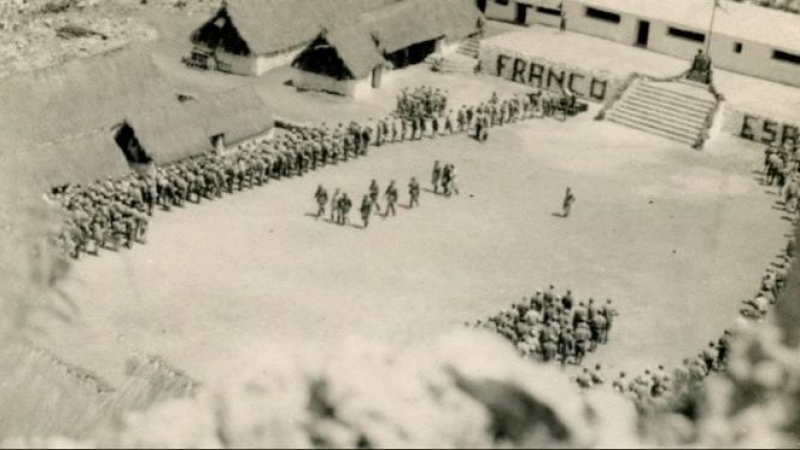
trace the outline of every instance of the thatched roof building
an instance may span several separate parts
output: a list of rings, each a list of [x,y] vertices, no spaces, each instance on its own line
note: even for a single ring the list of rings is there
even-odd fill
[[[323,32],[293,61],[293,67],[306,71],[326,75],[338,80],[355,80],[363,78],[371,74],[375,68],[386,63],[379,52],[369,30],[361,26],[353,26],[336,29],[330,32]]]
[[[178,93],[162,75],[145,52],[135,47],[69,62],[64,65],[9,78],[0,82],[0,124],[0,141],[4,146],[0,153],[0,164],[13,165],[14,178],[26,184],[54,186],[68,182],[83,182],[108,175],[117,176],[130,170],[129,163],[168,162],[198,154],[212,149],[212,138],[224,137],[223,142],[233,144],[249,137],[264,134],[273,127],[272,114],[257,94],[249,88],[198,96],[195,100],[179,101]],[[131,137],[135,137],[146,155],[130,151]]]
[[[477,32],[478,22],[482,15],[472,0],[405,0],[381,9],[362,14],[359,20],[370,29],[383,53],[390,54],[416,44],[441,38],[450,41],[461,40]]]
[[[330,31],[324,31],[295,58],[292,65],[297,71],[292,81],[298,89],[328,92],[348,96],[358,96],[381,86],[385,67],[399,68],[423,62],[430,55],[443,49],[444,42],[457,42],[477,33],[482,15],[472,0],[403,0],[381,8],[361,14],[357,23],[343,25]]]
[[[359,14],[391,4],[399,0],[228,0],[226,4],[209,20],[192,34],[192,42],[196,45],[240,55],[257,55],[270,56],[301,48],[316,38],[323,28],[332,29],[355,21]]]
[[[214,149],[214,138],[222,137],[225,144],[230,145],[268,133],[272,129],[274,119],[271,112],[251,86],[205,96],[182,103],[175,103],[159,109],[136,112],[125,117],[122,133],[132,133],[127,139],[135,139],[137,146],[144,150],[145,160],[135,162],[146,162],[167,163],[187,158]],[[129,154],[128,159],[140,159]]]
[[[136,48],[116,50],[102,55],[74,60],[62,65],[7,78],[0,82],[0,98],[4,99],[0,110],[0,142],[9,147],[25,147],[63,140],[67,137],[95,130],[115,124],[131,112],[162,107],[176,101],[176,93],[163,78],[148,55],[142,50]]]
[[[4,150],[0,155],[0,164],[13,180],[13,186],[32,188],[39,192],[45,192],[52,187],[73,183],[89,183],[99,178],[123,176],[131,170],[125,157],[118,147],[111,133],[103,130],[87,133],[29,147]]]

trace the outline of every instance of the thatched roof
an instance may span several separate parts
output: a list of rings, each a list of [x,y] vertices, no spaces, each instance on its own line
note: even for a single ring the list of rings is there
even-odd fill
[[[212,95],[201,97],[197,100],[184,103],[183,107],[188,108],[191,114],[196,116],[203,127],[205,135],[209,137],[219,134],[225,134],[227,143],[235,143],[263,133],[271,129],[274,124],[274,117],[272,112],[263,101],[254,88],[249,86],[226,91]]]
[[[15,180],[15,185],[33,188],[42,193],[53,187],[71,183],[88,183],[107,176],[120,177],[131,171],[122,152],[114,140],[114,131],[110,129],[99,129],[94,131],[60,140],[30,147],[6,150],[0,153],[0,164],[4,166]]]
[[[477,24],[481,14],[473,0],[406,0],[381,9],[366,13],[361,16],[361,21],[368,27],[379,42],[379,46],[384,53],[390,54],[414,44],[445,37],[449,40],[463,39],[477,31]]]
[[[323,28],[331,29],[353,22],[361,13],[379,8],[399,0],[228,0],[227,5],[222,7],[220,11],[193,34],[192,39],[195,43],[203,43],[200,35],[202,31],[207,32],[221,18],[225,20],[229,19],[243,41],[250,53],[268,55],[284,52],[298,48],[311,42]]]
[[[320,73],[340,79],[360,79],[368,76],[375,67],[382,65],[386,62],[379,52],[369,30],[359,25],[342,27],[329,32],[322,33],[306,50],[297,57],[293,63],[293,67]],[[319,61],[320,58],[331,58],[335,61]]]
[[[162,106],[175,101],[175,93],[163,79],[148,55],[143,50],[126,48],[96,56],[74,60],[62,65],[7,78],[0,83],[0,96],[3,100],[0,106],[0,142],[10,147],[24,147],[62,140],[66,137],[118,123],[130,112]]]
[[[221,134],[225,135],[226,143],[233,144],[251,137],[262,134],[273,127],[273,115],[252,87],[246,87],[203,96],[180,104],[176,103],[160,109],[136,112],[127,117],[126,121],[133,130],[139,142],[149,156],[158,163],[167,163],[200,154],[213,149],[211,137]]]

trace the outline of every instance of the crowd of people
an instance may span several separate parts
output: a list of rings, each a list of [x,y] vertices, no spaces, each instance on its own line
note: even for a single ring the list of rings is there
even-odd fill
[[[309,126],[283,124],[284,130],[271,139],[263,138],[240,144],[236,151],[219,153],[212,151],[169,164],[154,165],[145,172],[133,172],[117,179],[107,178],[84,185],[74,184],[53,189],[46,197],[66,211],[63,227],[58,236],[64,252],[75,258],[85,253],[97,255],[102,248],[115,250],[145,242],[150,218],[155,211],[184,207],[188,203],[198,203],[248,188],[267,184],[270,180],[303,175],[319,168],[367,155],[370,147],[468,132],[550,114],[552,101],[542,93],[520,94],[502,100],[495,92],[489,100],[477,105],[464,105],[455,112],[448,107],[448,93],[428,86],[401,93],[397,113],[362,124],[353,121],[348,124]],[[434,169],[434,191],[449,196],[457,191],[455,166],[449,164]],[[352,200],[344,194],[336,197],[336,206],[331,208],[337,222],[348,221],[347,213],[352,207]],[[362,209],[371,207],[362,200]],[[418,204],[419,194],[413,203]]]
[[[545,362],[557,361],[563,365],[570,364],[581,365],[586,355],[596,350],[599,345],[607,344],[617,313],[610,298],[603,303],[590,298],[585,302],[577,301],[569,289],[562,295],[557,294],[552,284],[546,291],[538,290],[531,298],[525,298],[496,314],[475,323],[475,327],[488,329],[501,335],[513,343],[520,354],[527,358],[536,358]]]
[[[764,168],[764,181],[767,186],[778,186],[778,192],[782,199],[784,208],[788,213],[793,214],[797,212],[798,206],[798,201],[800,201],[800,154],[798,145],[789,141],[783,145],[771,145],[765,149]]]
[[[442,116],[447,110],[449,95],[448,91],[423,85],[410,90],[407,88],[403,89],[397,97],[396,111],[396,115],[401,118],[414,118],[419,117],[430,118]]]

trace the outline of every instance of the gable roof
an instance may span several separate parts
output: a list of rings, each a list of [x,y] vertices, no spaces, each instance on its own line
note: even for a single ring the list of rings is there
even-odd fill
[[[393,53],[414,44],[445,37],[449,40],[454,40],[464,38],[477,31],[477,21],[482,16],[473,0],[405,0],[377,10],[362,14],[361,20],[371,31],[378,41],[382,51],[386,53]]]
[[[354,21],[359,14],[391,4],[400,0],[228,0],[227,5],[223,7],[237,31],[252,53],[268,55],[288,51],[306,44],[314,39],[323,28],[331,29]]]
[[[70,61],[62,65],[7,78],[0,82],[0,98],[4,99],[0,107],[0,142],[12,147],[28,147],[43,143],[62,140],[66,137],[118,123],[130,112],[162,106],[175,101],[175,93],[162,77],[150,58],[144,51],[138,48],[125,48],[99,55]]]
[[[73,183],[88,183],[107,176],[120,177],[131,171],[123,153],[114,140],[114,129],[99,129],[87,133],[29,147],[6,150],[0,153],[0,162],[16,181],[15,185],[34,189],[38,192],[44,192],[53,187]]]
[[[385,63],[384,59],[378,51],[375,42],[368,30],[361,26],[354,26],[334,30],[326,34],[324,38],[336,51],[352,76],[356,79],[363,78],[370,74],[374,68]]]
[[[234,143],[263,133],[272,128],[273,122],[273,115],[252,87],[245,87],[207,95],[181,104],[177,103],[169,106],[153,110],[139,111],[127,116],[125,120],[134,131],[136,138],[149,156],[158,163],[167,163],[197,155],[212,150],[211,137],[224,133],[227,143]]]

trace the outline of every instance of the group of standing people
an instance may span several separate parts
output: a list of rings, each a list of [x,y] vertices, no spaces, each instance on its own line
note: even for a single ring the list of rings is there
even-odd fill
[[[610,298],[603,304],[591,298],[585,302],[577,301],[569,289],[562,296],[556,293],[552,284],[546,291],[539,290],[531,298],[525,298],[496,314],[475,323],[476,327],[488,329],[497,333],[509,340],[523,357],[536,357],[545,362],[557,361],[564,365],[569,364],[581,365],[585,356],[596,349],[599,345],[607,343],[615,319],[618,314]]]
[[[396,208],[399,201],[399,191],[395,180],[390,181],[383,193],[383,198],[386,207],[381,212],[381,190],[377,181],[373,179],[368,188],[368,193],[363,195],[359,209],[362,223],[362,229],[367,229],[372,215],[380,215],[384,218],[398,214]],[[317,219],[324,217],[326,213],[326,207],[330,207],[330,221],[341,226],[350,224],[349,214],[354,204],[347,194],[338,189],[329,197],[328,191],[320,184],[313,196],[317,205]],[[419,206],[419,201],[421,193],[421,186],[413,176],[408,183],[408,194],[409,198],[408,209],[412,209]]]
[[[448,92],[426,86],[402,93],[398,100],[398,111],[382,119],[361,124],[353,121],[348,124],[309,126],[284,125],[285,131],[279,131],[274,138],[253,140],[239,145],[236,151],[224,154],[212,151],[169,164],[154,165],[144,172],[132,172],[122,177],[99,180],[86,185],[74,184],[54,188],[46,197],[60,206],[66,215],[57,237],[65,253],[77,259],[82,253],[97,254],[100,248],[116,249],[145,242],[151,215],[157,210],[168,211],[176,207],[222,197],[233,192],[266,184],[271,180],[303,175],[322,167],[367,155],[370,147],[399,142],[466,132],[476,127],[479,120],[486,124],[499,125],[534,116],[540,94],[521,95],[502,100],[495,93],[489,101],[476,106],[463,106],[456,112],[448,108]],[[433,185],[436,192],[441,188],[445,196],[458,192],[453,164],[440,167]],[[347,210],[352,201],[342,194],[341,207],[331,208],[340,211]],[[418,204],[419,195],[415,195],[413,205]]]
[[[432,171],[432,184],[434,194],[439,194],[440,188],[443,196],[449,197],[454,193],[459,196],[459,191],[456,182],[456,167],[452,164],[447,164],[443,165],[436,159]]]
[[[793,214],[798,212],[798,203],[800,200],[800,154],[798,144],[789,141],[783,145],[771,145],[765,149],[764,168],[765,183],[770,186],[777,185],[780,194],[783,200],[784,209],[789,213]]]

